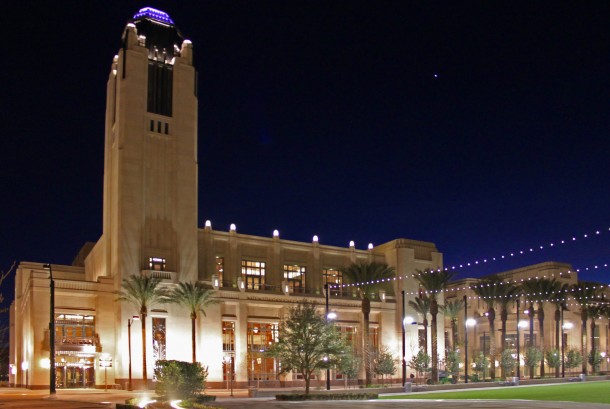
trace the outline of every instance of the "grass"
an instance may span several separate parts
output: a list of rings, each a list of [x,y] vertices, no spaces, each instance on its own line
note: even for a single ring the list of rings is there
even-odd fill
[[[468,390],[464,391],[434,393],[414,393],[406,395],[385,396],[379,398],[384,399],[432,399],[439,400],[467,399],[490,400],[531,400],[560,401],[581,402],[610,404],[610,381],[598,381],[594,382],[572,383],[560,384],[545,386],[509,387],[509,386],[498,389]]]

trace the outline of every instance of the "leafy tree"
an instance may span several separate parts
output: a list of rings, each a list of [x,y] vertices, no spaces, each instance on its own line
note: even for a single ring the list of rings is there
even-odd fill
[[[348,281],[357,285],[358,292],[362,301],[361,308],[363,316],[363,353],[365,372],[365,380],[367,387],[372,383],[372,371],[369,329],[369,319],[371,308],[369,297],[385,285],[385,281],[394,276],[394,269],[385,263],[369,262],[361,262],[359,263],[353,263],[342,269],[343,276]]]
[[[142,331],[142,375],[145,389],[147,384],[146,339],[146,319],[148,312],[148,308],[156,304],[161,304],[170,302],[169,293],[166,288],[160,287],[161,279],[147,276],[148,275],[132,275],[128,278],[123,279],[122,285],[122,289],[118,294],[118,300],[127,302],[135,306],[139,313],[141,319]]]
[[[424,328],[424,339],[423,346],[419,345],[420,348],[423,348],[426,353],[428,353],[428,345],[427,341],[428,323],[427,315],[429,314],[430,310],[430,306],[431,300],[427,295],[423,294],[412,300],[411,299],[408,303],[414,310],[417,314],[422,315],[422,324]]]
[[[168,400],[179,399],[188,399],[194,397],[204,390],[208,374],[207,368],[202,367],[199,362],[191,363],[173,360],[157,360],[154,371],[157,381],[155,385],[155,392]]]
[[[297,306],[290,308],[288,316],[280,325],[278,339],[267,351],[267,355],[277,358],[281,364],[282,372],[296,371],[302,375],[305,381],[305,393],[309,394],[311,378],[315,371],[327,368],[340,360],[341,355],[345,349],[343,341],[334,326],[326,321],[322,315],[317,312],[315,303],[309,302],[301,302]]]
[[[423,348],[420,348],[417,354],[413,356],[408,365],[411,368],[416,371],[419,377],[422,377],[423,373],[429,371],[431,359],[429,355],[425,351]]]
[[[345,384],[346,390],[349,385],[349,379],[356,378],[358,374],[359,368],[359,357],[355,353],[352,347],[347,344],[343,352],[339,355],[337,363],[337,367],[338,371],[344,375]]]
[[[480,352],[474,356],[474,365],[473,369],[477,374],[478,377],[482,372],[483,376],[483,380],[485,377],[485,369],[488,365],[489,364],[489,360],[486,355],[482,352]]]
[[[458,317],[463,310],[463,299],[446,302],[442,309],[444,313],[444,315],[450,319],[451,326],[452,332],[452,343],[451,348],[454,352],[456,349],[458,344],[458,340],[457,321]]]
[[[397,369],[396,362],[393,355],[390,353],[388,347],[382,346],[375,356],[373,363],[373,368],[376,375],[381,375],[383,385],[383,377],[387,375],[391,375],[395,374]]]
[[[534,375],[535,368],[539,366],[541,359],[542,361],[543,354],[542,350],[536,347],[531,346],[525,349],[524,359],[525,365],[530,368],[530,379],[533,379]]]
[[[459,376],[461,359],[459,352],[455,350],[447,351],[445,360],[446,370],[452,377],[452,383],[456,383]]]
[[[565,367],[569,369],[572,369],[577,367],[581,365],[583,360],[582,356],[579,350],[575,348],[572,348],[567,352],[565,360]]]
[[[599,367],[603,359],[603,358],[600,353],[600,352],[595,349],[593,349],[588,355],[588,363],[593,367],[592,372],[595,373],[599,372]]]
[[[438,295],[446,289],[449,282],[454,276],[456,272],[451,272],[447,270],[434,271],[427,269],[414,276],[419,283],[428,293],[431,300],[430,307],[430,313],[432,318],[431,323],[431,334],[432,340],[431,344],[432,366],[432,382],[435,383],[438,381],[438,338],[437,317],[439,310]]]
[[[513,356],[514,351],[507,349],[502,351],[500,358],[500,365],[503,371],[504,376],[505,378],[508,374],[512,374],[512,372],[516,366],[517,362]]]
[[[560,367],[561,365],[561,353],[559,350],[555,349],[550,349],[545,352],[546,361],[548,365],[551,368],[555,368],[557,371]]]
[[[205,317],[205,308],[217,302],[217,301],[213,299],[214,293],[214,289],[206,288],[202,283],[180,282],[176,288],[172,291],[171,297],[172,301],[185,307],[190,312],[191,324],[192,363],[196,362],[196,324],[198,313],[202,313]]]

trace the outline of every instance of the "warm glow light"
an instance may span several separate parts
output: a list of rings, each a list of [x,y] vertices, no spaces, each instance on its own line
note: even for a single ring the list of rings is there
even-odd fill
[[[10,372],[12,375],[16,375],[17,373],[17,369],[16,365],[12,364],[10,364]]]
[[[45,369],[49,369],[50,367],[50,359],[48,358],[42,358],[40,361],[40,366]]]
[[[563,329],[564,329],[568,330],[573,328],[573,323],[569,322],[565,322],[563,325]]]
[[[368,245],[368,249],[371,250],[372,250],[374,246],[373,247],[373,243],[369,243]]]
[[[353,240],[349,242],[349,247],[355,247],[355,243]]]
[[[327,318],[331,320],[335,319],[337,318],[337,314],[336,313],[331,311],[331,312],[328,313]]]
[[[236,225],[232,223],[231,225],[230,223],[230,231],[236,231]]]
[[[528,321],[522,320],[518,322],[518,328],[527,328],[529,325]]]
[[[314,235],[312,241],[314,242],[318,242],[319,240],[318,236],[316,235]]]
[[[466,320],[466,326],[468,327],[472,327],[476,325],[476,320],[472,318],[470,318]]]
[[[211,222],[210,220],[206,220],[205,223],[205,227],[207,228],[211,228],[212,224],[211,226]]]
[[[21,369],[25,371],[28,370],[29,366],[29,365],[27,361],[23,361],[21,364]]]
[[[147,398],[143,398],[138,404],[139,407],[141,408],[145,408],[147,404],[154,403],[157,401],[155,400],[150,400]]]
[[[605,358],[607,354],[604,350],[603,352],[600,352],[601,357],[604,358]]]
[[[170,406],[173,408],[177,409],[181,409],[181,405],[180,407],[179,404],[181,401],[182,400],[173,400],[170,402]]]
[[[278,231],[277,229],[273,231],[273,237],[279,237],[279,229]]]
[[[406,316],[403,321],[404,325],[411,324],[417,324],[412,316]]]

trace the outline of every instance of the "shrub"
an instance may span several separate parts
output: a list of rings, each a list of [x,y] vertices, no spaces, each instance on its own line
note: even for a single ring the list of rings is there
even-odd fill
[[[185,399],[192,398],[205,389],[205,385],[208,373],[207,368],[202,367],[199,363],[194,363],[172,360],[158,360],[154,371],[157,381],[155,391],[159,396],[169,399]]]

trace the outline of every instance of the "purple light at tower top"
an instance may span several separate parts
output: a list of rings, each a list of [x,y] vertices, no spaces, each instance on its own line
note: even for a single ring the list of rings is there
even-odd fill
[[[139,10],[133,17],[134,20],[141,18],[146,17],[168,24],[174,24],[173,20],[172,20],[168,14],[160,10],[150,7],[146,7]]]

